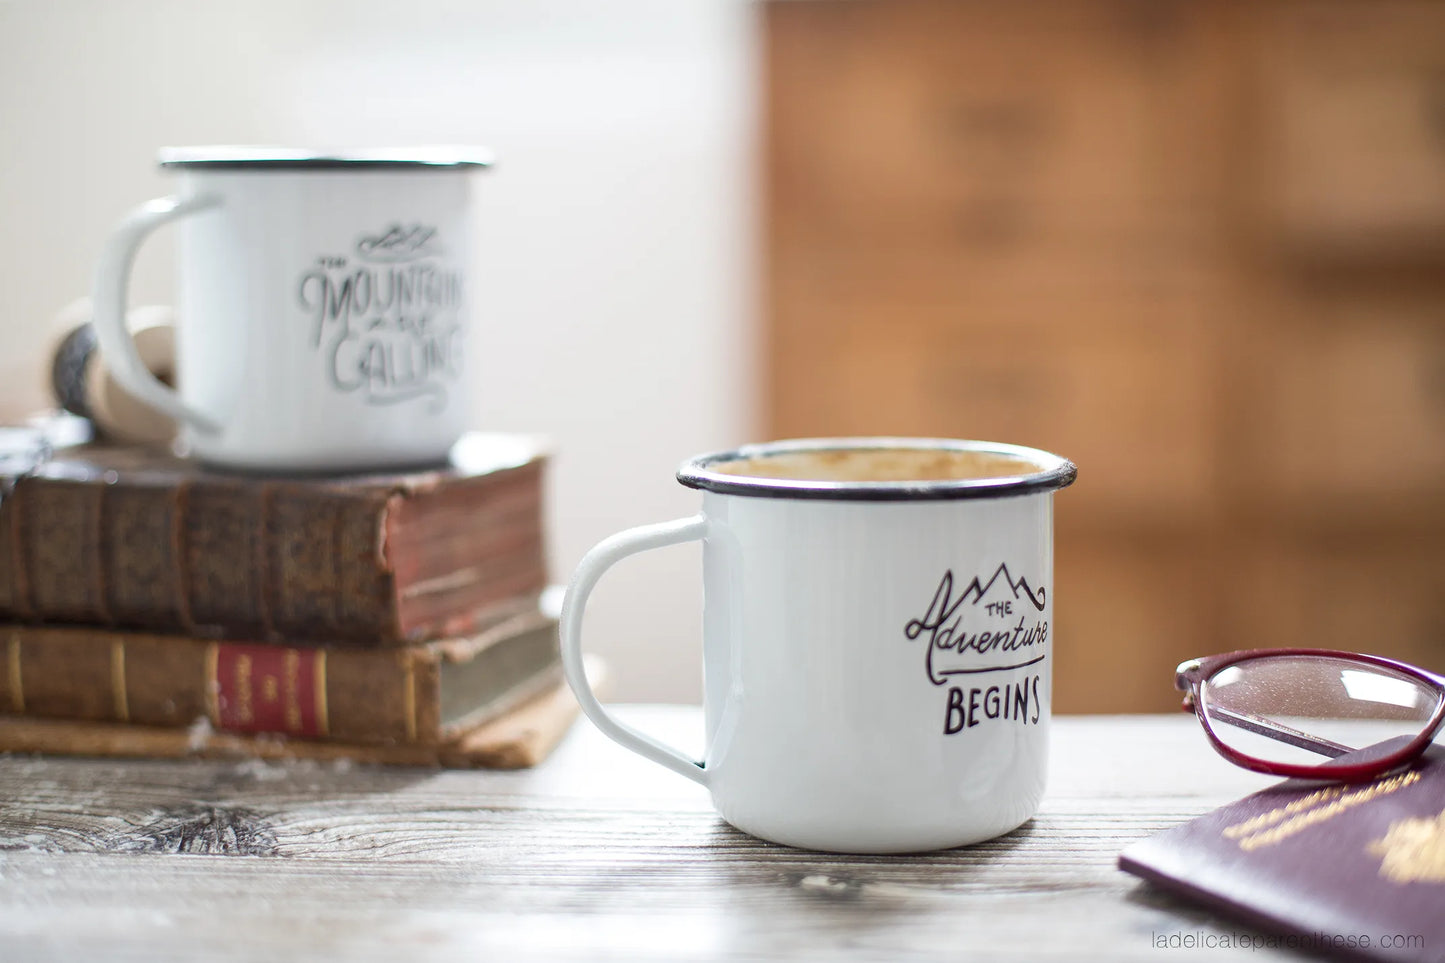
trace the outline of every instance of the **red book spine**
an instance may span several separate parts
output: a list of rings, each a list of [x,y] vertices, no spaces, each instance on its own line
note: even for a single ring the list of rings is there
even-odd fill
[[[329,734],[326,689],[326,652],[322,650],[302,650],[264,645],[232,643],[213,643],[208,651],[206,684],[212,700],[212,718],[218,728],[240,732],[271,732],[306,737],[323,737]]]

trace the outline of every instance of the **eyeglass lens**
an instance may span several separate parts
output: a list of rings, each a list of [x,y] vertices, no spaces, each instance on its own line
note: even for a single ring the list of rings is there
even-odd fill
[[[1327,657],[1282,655],[1257,658],[1224,667],[1205,680],[1200,689],[1201,706],[1213,732],[1226,745],[1246,755],[1275,764],[1320,765],[1344,753],[1405,736],[1404,742],[1422,732],[1438,705],[1441,696],[1427,684],[1392,669]]]

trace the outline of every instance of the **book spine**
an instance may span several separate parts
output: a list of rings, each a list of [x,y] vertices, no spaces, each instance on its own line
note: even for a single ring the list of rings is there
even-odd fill
[[[466,628],[487,605],[540,590],[547,580],[541,525],[540,469],[533,465],[455,484],[436,492],[348,491],[303,483],[220,477],[131,479],[25,477],[0,504],[0,617],[16,620],[119,626],[271,641],[347,642],[357,646],[400,646]],[[405,535],[397,538],[397,518]]]
[[[104,486],[102,497],[102,522],[99,544],[107,610],[115,624],[167,629],[192,629],[180,561],[183,539],[184,490],[172,485]]]
[[[25,587],[23,567],[18,556],[18,542],[16,528],[16,508],[13,494],[0,487],[0,615],[16,618],[26,618],[30,616],[27,602],[28,594]]]
[[[335,526],[338,579],[336,609],[336,621],[340,636],[347,638],[380,638],[388,641],[402,639],[398,596],[395,575],[384,563],[384,516],[389,499],[383,495],[363,501],[352,499],[345,503]]]
[[[180,562],[176,575],[179,593],[185,598],[190,620],[198,628],[237,636],[268,637],[271,622],[267,587],[272,573],[264,538],[270,491],[266,483],[209,479],[193,481],[185,487],[181,510]]]
[[[436,654],[426,649],[395,651],[347,651],[160,636],[85,628],[46,628],[15,625],[0,630],[0,711],[31,716],[177,727],[203,722],[218,731],[261,733],[369,744],[433,744],[439,740],[439,674]]]
[[[111,620],[106,597],[106,580],[101,546],[106,485],[86,480],[58,478],[28,477],[17,480],[7,501],[11,512],[13,573],[16,586],[11,612],[17,616],[50,618],[54,620],[108,624]]]
[[[175,486],[138,484],[123,486],[92,480],[35,477],[20,479],[0,505],[0,614],[13,618],[104,624],[129,624],[160,628],[189,627],[178,565],[180,511]]]
[[[196,732],[175,728],[0,716],[0,752],[36,753],[119,758],[206,758],[235,759],[239,757],[284,760],[346,761],[353,763],[435,767],[513,769],[537,766],[566,735],[579,710],[565,683],[558,683],[538,693],[507,715],[466,733],[456,741],[434,745],[359,745],[327,741],[281,740],[262,735]]]
[[[359,639],[384,642],[398,638],[393,575],[383,567],[381,556],[381,520],[386,502],[385,495],[365,496],[289,488],[274,493],[265,526],[270,579],[269,631],[286,637]]]

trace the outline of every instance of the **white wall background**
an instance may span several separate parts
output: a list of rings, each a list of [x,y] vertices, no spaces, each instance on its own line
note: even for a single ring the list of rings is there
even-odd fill
[[[753,314],[754,21],[742,0],[511,0],[245,0],[0,0],[0,413],[10,419],[46,404],[41,373],[53,337],[54,312],[89,288],[92,266],[110,226],[131,206],[170,189],[152,162],[157,147],[170,144],[244,143],[349,146],[440,142],[494,147],[501,163],[477,183],[482,220],[477,267],[478,426],[549,434],[558,446],[549,495],[554,574],[562,579],[589,545],[617,529],[695,511],[698,496],[670,480],[675,464],[693,452],[732,445],[754,434]],[[700,574],[695,546],[625,562],[598,590],[588,620],[589,648],[608,656],[616,699],[694,701],[700,699]],[[172,281],[170,240],[162,234],[141,255],[133,288],[134,303],[168,303]]]

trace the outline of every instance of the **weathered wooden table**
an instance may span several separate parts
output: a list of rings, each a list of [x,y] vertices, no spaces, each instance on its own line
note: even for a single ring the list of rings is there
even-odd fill
[[[1176,933],[1251,932],[1140,884],[1114,867],[1115,856],[1127,845],[1271,782],[1217,759],[1190,717],[1174,717],[1063,718],[1055,721],[1050,792],[1038,817],[1006,838],[962,850],[912,857],[845,857],[797,851],[754,840],[719,821],[700,787],[614,747],[582,720],[546,764],[525,772],[463,772],[244,762],[138,762],[26,757],[0,758],[0,960],[242,960],[713,959],[971,959],[1168,959],[1158,940]],[[633,707],[624,717],[681,745],[701,741],[700,711],[681,707]],[[1186,950],[1191,959],[1271,960],[1271,953],[1245,950]]]

